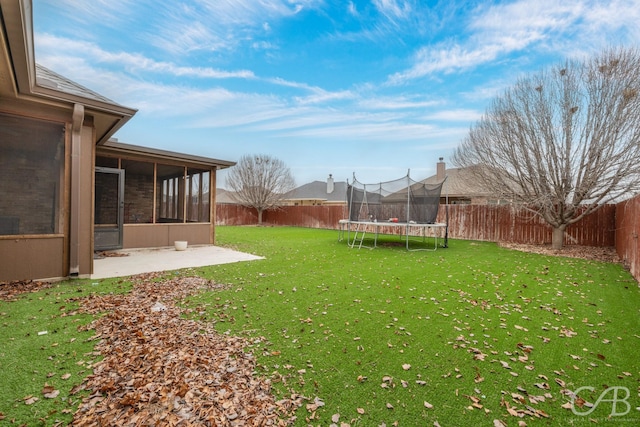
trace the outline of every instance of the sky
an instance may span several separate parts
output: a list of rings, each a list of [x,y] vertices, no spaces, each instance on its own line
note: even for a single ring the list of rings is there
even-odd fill
[[[448,159],[492,101],[523,76],[537,72],[571,58],[584,58],[610,47],[638,47],[640,39],[640,0],[518,0],[514,1],[320,0],[33,0],[35,54],[36,62],[124,106],[139,110],[133,118],[114,135],[120,142],[237,162],[244,155],[267,154],[286,163],[299,186],[332,175],[336,181],[381,182],[407,176],[420,180],[433,175],[440,156],[453,168]],[[226,173],[219,172],[218,186],[225,187]]]

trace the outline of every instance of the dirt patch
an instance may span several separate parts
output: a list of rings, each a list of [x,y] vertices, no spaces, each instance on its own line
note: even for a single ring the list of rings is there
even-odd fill
[[[579,246],[575,245],[565,246],[561,249],[553,249],[548,245],[534,245],[518,244],[501,242],[499,245],[506,248],[520,251],[540,254],[554,256],[560,256],[593,260],[614,263],[622,263],[614,247],[601,247]]]

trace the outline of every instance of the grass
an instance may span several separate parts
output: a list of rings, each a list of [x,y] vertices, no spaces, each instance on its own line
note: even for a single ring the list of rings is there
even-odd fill
[[[636,353],[640,342],[640,290],[634,279],[619,265],[510,251],[491,243],[449,240],[449,248],[430,252],[408,252],[392,238],[375,250],[351,249],[337,239],[337,231],[294,228],[217,227],[217,244],[264,256],[264,260],[207,267],[183,272],[203,276],[231,286],[226,290],[199,294],[184,302],[202,322],[214,322],[218,331],[248,337],[253,344],[248,350],[259,356],[257,374],[272,378],[275,393],[284,398],[297,393],[320,405],[299,408],[297,425],[328,425],[343,422],[356,426],[397,425],[492,426],[497,418],[510,426],[522,420],[529,426],[579,425],[605,421],[613,406],[603,400],[589,416],[580,416],[561,406],[571,399],[560,392],[590,385],[595,391],[579,395],[594,404],[607,385],[629,388],[631,412],[613,419],[631,425],[640,423],[639,399],[640,363]],[[12,302],[0,302],[0,369],[3,379],[0,394],[0,413],[17,424],[52,425],[57,421],[67,422],[80,397],[69,395],[69,390],[89,373],[93,359],[91,333],[77,330],[91,319],[74,313],[77,297],[95,292],[126,292],[128,283],[108,280],[103,282],[69,281]],[[41,389],[45,382],[62,391],[56,399],[43,399]],[[31,395],[41,397],[34,405],[25,405],[24,397]],[[71,373],[70,379],[61,380],[63,373]]]
[[[607,417],[612,407],[602,404],[588,417],[580,417],[560,406],[570,400],[560,392],[562,381],[569,390],[590,385],[596,390],[585,398],[594,403],[605,385],[624,385],[632,392],[633,408],[640,406],[637,396],[640,366],[636,353],[640,340],[640,292],[634,279],[618,265],[510,251],[488,242],[449,241],[449,248],[431,252],[408,252],[401,247],[383,247],[373,250],[350,249],[336,238],[337,232],[291,228],[219,228],[219,243],[267,257],[264,261],[216,266],[199,270],[199,274],[233,285],[226,291],[202,295],[189,301],[205,321],[217,322],[218,331],[247,336],[257,341],[253,351],[260,355],[261,374],[275,377],[279,394],[300,393],[313,400],[316,396],[326,404],[315,412],[299,410],[299,425],[329,425],[334,414],[352,425],[434,425],[492,425],[495,418],[513,425],[518,418],[509,415],[505,402],[517,411],[526,409],[525,404],[514,401],[512,392],[526,397],[526,404],[545,413],[522,418],[530,425],[560,425]],[[545,396],[545,402],[532,404],[527,395]],[[627,415],[640,421],[640,414],[635,410]]]
[[[68,424],[85,393],[71,394],[73,387],[81,384],[84,377],[90,374],[92,365],[99,357],[93,350],[92,332],[84,327],[92,321],[90,316],[78,313],[78,300],[89,295],[128,291],[130,287],[127,283],[119,280],[91,281],[79,280],[56,283],[52,287],[28,294],[13,302],[0,301],[0,425],[22,425],[27,426]],[[46,388],[60,392],[54,397],[43,397]]]

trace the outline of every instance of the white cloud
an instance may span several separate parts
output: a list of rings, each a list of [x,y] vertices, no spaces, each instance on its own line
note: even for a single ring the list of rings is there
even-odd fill
[[[388,76],[388,84],[399,84],[440,73],[450,73],[471,69],[506,58],[516,52],[548,52],[565,57],[572,52],[603,48],[595,45],[622,39],[636,40],[640,33],[636,23],[640,17],[640,1],[626,2],[615,0],[605,5],[597,0],[568,0],[561,2],[554,0],[521,0],[513,2],[478,6],[465,26],[466,30],[462,32],[454,39],[435,45],[421,47],[416,51],[411,67]]]
[[[37,56],[38,62],[44,65],[55,60],[60,73],[64,74],[63,70],[69,70],[67,74],[78,74],[64,63],[70,59],[72,53],[82,53],[82,59],[76,57],[74,62],[80,61],[95,64],[111,65],[131,72],[162,73],[178,77],[190,77],[220,79],[232,78],[251,79],[255,78],[253,72],[248,70],[240,70],[230,71],[204,67],[189,67],[179,66],[173,63],[161,61],[156,61],[140,54],[124,52],[110,52],[102,49],[93,43],[56,37],[45,34],[36,34],[36,49],[47,52],[46,56]]]
[[[432,107],[438,105],[440,101],[426,100],[417,100],[412,98],[408,98],[404,96],[397,96],[391,97],[375,97],[363,99],[358,104],[364,108],[382,110],[392,110],[411,109]]]
[[[348,5],[347,6],[347,10],[349,14],[356,17],[359,16],[359,13],[356,6],[353,2],[354,1],[349,1]]]
[[[105,25],[114,26],[134,15],[138,9],[137,7],[141,2],[137,0],[94,0],[90,1],[82,0],[34,0],[34,7],[40,7],[40,5],[49,5],[62,11],[66,17],[75,21],[83,22],[86,21],[99,22]]]
[[[373,2],[378,11],[387,17],[390,21],[394,21],[398,19],[402,20],[408,17],[412,12],[413,8],[408,1],[402,0],[373,0]]]
[[[317,8],[323,3],[319,0],[265,0],[261,1],[247,0],[202,0],[185,6],[184,4],[169,2],[162,4],[166,9],[161,20],[154,23],[154,32],[148,36],[154,45],[173,53],[190,52],[199,50],[210,51],[233,50],[246,43],[251,44],[258,35],[272,31],[270,21],[279,21],[293,16],[305,9]]]
[[[401,84],[411,80],[427,76],[439,72],[450,73],[462,69],[472,68],[476,66],[496,59],[502,48],[497,45],[489,45],[478,48],[470,48],[456,44],[450,47],[440,47],[436,48],[428,47],[423,47],[415,54],[413,66],[407,70],[391,75],[388,80],[388,84]]]
[[[313,94],[305,96],[298,96],[293,98],[297,103],[301,105],[314,104],[318,104],[333,101],[348,100],[353,99],[357,96],[351,91],[347,90],[333,92],[329,91],[321,90],[316,90]]]
[[[425,115],[425,120],[449,121],[468,122],[472,122],[478,120],[482,115],[482,113],[475,110],[467,109],[456,109],[452,110],[443,110],[430,114]]]

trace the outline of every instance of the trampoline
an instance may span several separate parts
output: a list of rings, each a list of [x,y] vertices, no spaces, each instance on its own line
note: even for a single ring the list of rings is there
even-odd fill
[[[404,241],[407,250],[437,250],[439,238],[444,240],[443,248],[447,246],[448,223],[436,223],[440,201],[440,196],[444,180],[436,184],[429,184],[412,180],[409,173],[404,177],[396,180],[371,184],[365,184],[358,181],[354,173],[353,181],[347,188],[348,219],[339,220],[339,241],[346,240],[349,247],[368,248],[372,249],[377,247],[379,234],[397,235]],[[410,248],[411,238],[421,238],[424,243],[428,237],[432,237],[434,241],[433,247],[421,248]]]

